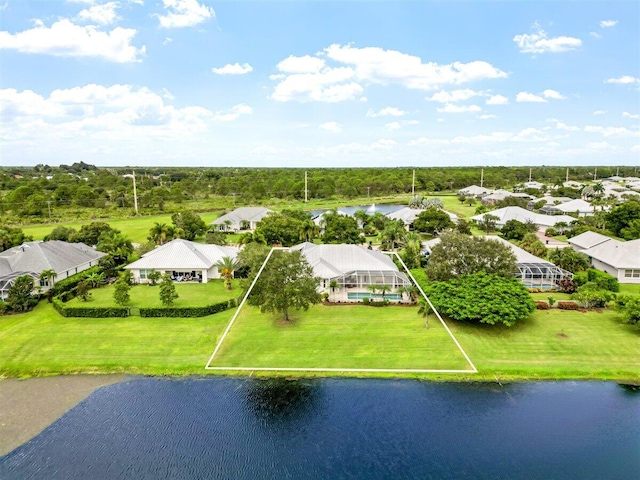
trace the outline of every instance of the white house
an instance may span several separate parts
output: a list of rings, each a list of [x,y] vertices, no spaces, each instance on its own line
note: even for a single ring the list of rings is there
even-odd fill
[[[535,181],[529,181],[531,182],[527,182],[522,185],[522,188],[527,189],[532,189],[541,190],[546,188],[546,185],[542,183]]]
[[[148,275],[153,269],[163,274],[169,274],[173,280],[180,282],[185,281],[205,283],[210,280],[220,278],[220,273],[215,265],[225,257],[235,259],[239,251],[237,247],[232,247],[209,244],[201,244],[181,239],[175,239],[145,254],[138,260],[124,267],[132,272],[135,281],[139,283],[148,283]]]
[[[425,210],[421,209],[416,209],[408,207],[405,207],[400,209],[386,214],[385,216],[393,220],[401,220],[403,223],[406,229],[410,229],[415,219]],[[443,210],[450,218],[454,223],[458,221],[458,216],[450,212]]]
[[[525,223],[530,222],[535,223],[540,231],[544,231],[548,228],[553,227],[560,222],[564,222],[568,224],[575,220],[574,218],[566,215],[546,215],[532,212],[517,206],[509,206],[482,214],[470,217],[474,222],[481,223],[484,219],[485,215],[491,215],[497,217],[496,226],[501,229],[509,220],[516,220]]]
[[[97,265],[99,261],[106,254],[82,243],[71,243],[55,240],[44,242],[40,241],[26,242],[19,246],[11,248],[0,253],[0,297],[4,300],[15,278],[25,274],[32,276],[38,285],[46,291],[52,287],[58,281]],[[39,275],[46,270],[52,270],[57,274],[56,278],[43,283],[39,283]]]
[[[601,244],[612,240],[612,238],[601,234],[596,232],[588,231],[568,239],[567,241],[573,250],[580,252]]]
[[[273,211],[264,207],[241,207],[223,215],[211,222],[211,225],[215,225],[219,231],[230,231],[235,232],[243,230],[255,230],[257,223]]]
[[[531,200],[535,198],[531,195],[525,193],[519,192],[512,192],[500,189],[499,189],[481,198],[482,204],[489,205],[494,204],[509,197],[522,198],[522,199]]]
[[[458,191],[458,195],[470,196],[480,198],[486,195],[491,193],[491,190],[476,185],[472,185],[461,189]]]
[[[640,239],[623,242],[613,239],[611,239],[581,251],[590,258],[591,265],[595,268],[606,272],[617,278],[620,283],[627,283],[640,284]]]
[[[580,199],[574,199],[569,201],[550,206],[546,206],[540,209],[541,212],[553,214],[557,213],[564,214],[568,214],[577,213],[578,216],[584,216],[593,215],[594,211],[594,207],[587,201]]]
[[[392,290],[385,294],[385,298],[391,301],[402,301],[402,295],[397,292],[397,288],[412,285],[407,276],[401,272],[389,256],[379,251],[367,249],[358,245],[336,244],[324,244],[318,245],[306,242],[291,248],[300,251],[312,268],[315,276],[321,279],[319,287],[320,291],[329,293],[332,300],[337,301],[360,301],[364,298],[380,298],[380,293],[373,293],[368,287],[372,285],[388,285]],[[333,280],[338,285],[333,290],[330,286]]]

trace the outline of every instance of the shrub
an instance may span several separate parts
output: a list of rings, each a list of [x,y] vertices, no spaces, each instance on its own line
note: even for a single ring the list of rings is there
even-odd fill
[[[599,288],[613,292],[619,292],[619,283],[617,279],[613,276],[605,272],[592,268],[587,271],[587,277],[589,282],[595,282]]]
[[[369,305],[370,301],[371,300],[367,297],[365,297],[362,299],[362,303],[365,305]]]
[[[9,305],[5,302],[1,300],[0,301],[0,315],[2,315],[6,313],[9,308]]]
[[[627,295],[621,295],[616,298],[616,309],[622,313],[627,323],[636,325],[640,327],[640,297],[633,296]]]
[[[576,291],[576,287],[574,283],[574,281],[567,277],[566,277],[558,281],[557,285],[558,289],[560,292],[570,294],[575,292]]]
[[[555,298],[553,296],[549,296],[548,298],[548,302],[550,307],[554,307],[553,306],[556,302]]]
[[[178,307],[156,308],[140,308],[140,317],[185,317],[201,317],[210,315],[221,312],[234,307],[231,307],[231,301],[224,301],[201,307]],[[235,303],[235,300],[231,300]]]
[[[585,308],[601,308],[605,307],[607,303],[613,299],[613,294],[600,288],[596,282],[587,282],[586,284],[578,288],[577,292],[572,295],[572,298],[576,300]]]
[[[102,318],[123,318],[129,316],[129,309],[124,307],[71,307],[67,305],[58,297],[53,297],[52,302],[54,309],[64,317],[79,317]]]
[[[323,302],[327,302],[327,301],[329,297],[329,296],[328,292],[322,292],[321,297]]]
[[[579,305],[575,302],[571,301],[558,301],[557,307],[558,309],[567,310],[577,310],[579,309]]]
[[[546,310],[550,309],[550,304],[545,301],[540,300],[536,300],[535,302],[536,306],[536,309],[541,310]]]
[[[370,306],[377,307],[383,307],[389,305],[389,300],[382,300],[378,301],[371,301],[367,304]]]
[[[556,236],[558,235],[558,231],[554,228],[552,227],[545,229],[545,235],[551,237]]]
[[[98,274],[103,273],[103,269],[99,264],[88,269],[83,271],[61,280],[57,281],[51,290],[53,296],[59,296],[64,293],[74,290],[80,282],[84,280],[93,274]]]

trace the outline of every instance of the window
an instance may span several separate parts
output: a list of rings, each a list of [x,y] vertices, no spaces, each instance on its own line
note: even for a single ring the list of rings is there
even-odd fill
[[[139,276],[141,280],[146,280],[147,278],[147,276],[150,271],[151,270],[141,269],[139,272]]]
[[[625,271],[625,278],[640,278],[640,269],[628,269],[626,270]]]

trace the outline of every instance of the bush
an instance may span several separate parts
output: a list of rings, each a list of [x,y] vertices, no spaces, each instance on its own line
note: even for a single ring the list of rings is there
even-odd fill
[[[389,300],[382,300],[378,301],[371,301],[367,304],[370,306],[377,307],[383,307],[389,305]]]
[[[140,317],[180,317],[184,318],[193,317],[201,317],[210,315],[224,311],[235,306],[236,301],[232,299],[229,301],[225,301],[201,307],[178,307],[156,308],[140,308]]]
[[[61,294],[75,290],[79,283],[94,273],[97,274],[103,273],[103,268],[99,265],[95,265],[95,266],[66,278],[61,280],[57,281],[51,290],[53,296],[60,296]]]
[[[552,227],[545,229],[545,235],[551,237],[557,236],[558,235],[558,231],[554,228]]]
[[[541,310],[546,310],[550,309],[550,304],[545,301],[540,300],[536,300],[535,302],[536,306],[536,309]]]
[[[574,283],[574,281],[567,277],[566,277],[558,281],[557,285],[558,289],[560,292],[570,294],[575,292],[576,291],[576,287]]]
[[[611,292],[619,292],[619,283],[617,279],[613,276],[605,272],[592,268],[587,271],[587,277],[589,282],[595,282],[601,290],[602,289],[607,290]]]
[[[365,297],[362,299],[362,303],[365,305],[369,305],[370,303],[370,299],[367,297]]]
[[[577,310],[579,309],[579,305],[575,302],[571,301],[558,301],[557,306],[558,309],[567,310]]]
[[[129,309],[124,307],[71,307],[67,305],[58,297],[53,297],[52,304],[54,309],[64,317],[79,317],[102,318],[123,318],[129,316]]]
[[[585,308],[602,308],[606,307],[607,303],[613,299],[614,295],[608,291],[601,289],[597,283],[593,282],[587,282],[586,284],[578,288],[577,292],[572,295],[572,298],[576,300]]]

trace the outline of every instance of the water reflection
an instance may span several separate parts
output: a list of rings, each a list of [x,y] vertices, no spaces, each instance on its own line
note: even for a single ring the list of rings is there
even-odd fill
[[[266,380],[254,380],[247,383],[246,402],[250,411],[258,417],[276,421],[289,420],[307,416],[317,406],[321,392],[321,385],[319,380],[303,380],[270,379]]]

